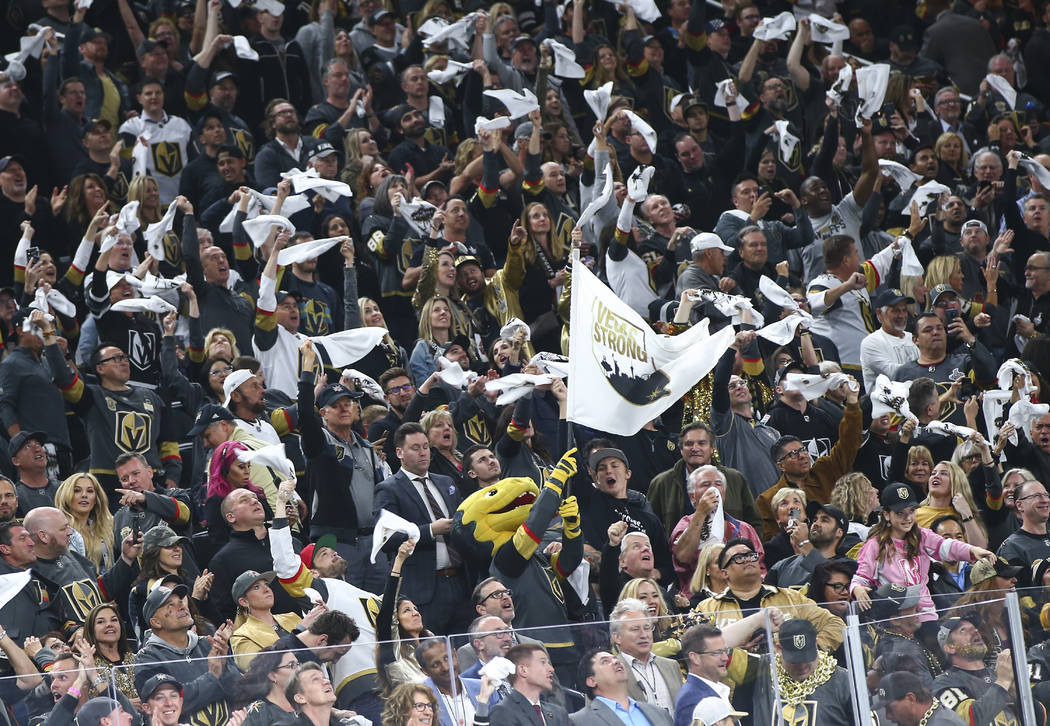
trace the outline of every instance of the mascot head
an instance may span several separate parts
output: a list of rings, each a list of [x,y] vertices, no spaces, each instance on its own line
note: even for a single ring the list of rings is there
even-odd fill
[[[470,546],[485,557],[492,557],[498,549],[512,537],[517,528],[525,522],[531,507],[538,497],[539,489],[534,481],[527,477],[513,477],[503,479],[472,494],[461,503],[454,517],[453,532],[458,543]]]

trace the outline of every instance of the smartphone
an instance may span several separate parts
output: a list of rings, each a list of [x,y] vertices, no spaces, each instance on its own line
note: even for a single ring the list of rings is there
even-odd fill
[[[958,390],[957,397],[959,401],[964,403],[972,397],[976,392],[974,383],[968,378],[963,378]]]
[[[789,518],[796,521],[801,520],[802,512],[801,514],[801,509],[796,507],[791,509],[789,513]]]
[[[40,252],[39,247],[34,246],[27,248],[27,257],[30,263],[35,263],[39,261],[40,257]]]
[[[946,331],[951,325],[959,316],[959,311],[955,309],[945,309],[945,325]]]
[[[991,186],[992,182],[989,180],[982,180],[978,182],[977,188],[978,190],[985,189]]]

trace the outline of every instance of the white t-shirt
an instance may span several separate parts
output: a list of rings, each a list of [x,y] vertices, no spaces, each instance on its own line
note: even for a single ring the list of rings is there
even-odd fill
[[[803,265],[802,279],[808,281],[813,279],[826,271],[823,259],[823,242],[831,236],[844,235],[851,237],[856,244],[860,239],[862,209],[855,200],[852,191],[831,209],[830,213],[822,217],[810,217],[815,240],[800,251]],[[856,249],[863,259],[863,254],[859,245]]]
[[[916,360],[919,355],[919,350],[908,333],[901,337],[890,335],[881,328],[866,336],[861,342],[860,359],[865,390],[872,390],[878,374],[884,374],[892,380],[897,369],[902,364]]]
[[[157,182],[161,205],[168,205],[178,194],[181,174],[188,162],[188,146],[192,131],[190,125],[182,118],[165,114],[161,120],[157,121],[141,116],[127,120],[119,127],[119,133],[133,135],[136,140],[132,150],[135,175],[151,175]]]

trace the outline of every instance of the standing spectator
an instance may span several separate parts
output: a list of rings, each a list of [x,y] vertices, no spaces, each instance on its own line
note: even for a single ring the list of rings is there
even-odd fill
[[[546,726],[570,726],[569,716],[564,708],[548,701],[541,701],[541,695],[550,693],[554,684],[554,669],[542,645],[522,644],[509,649],[506,657],[516,668],[509,676],[511,690],[504,699],[490,709],[489,723],[511,726],[534,726],[533,716],[538,715],[541,722]]]
[[[165,87],[161,81],[149,79],[143,81],[136,93],[136,98],[142,109],[142,114],[123,123],[117,132],[125,136],[125,146],[133,149],[132,154],[138,163],[140,172],[148,174],[156,180],[162,205],[168,205],[179,193],[180,178],[189,160],[188,150],[192,129],[183,118],[169,115],[165,109]]]
[[[45,445],[49,439],[43,432],[20,431],[12,437],[8,449],[11,461],[18,473],[18,480],[15,485],[18,501],[18,517],[24,517],[34,508],[52,506],[60,483],[49,475],[47,456]]]
[[[899,366],[915,360],[919,357],[919,350],[906,331],[908,320],[908,305],[914,304],[915,300],[895,289],[886,289],[879,293],[871,302],[880,323],[880,328],[867,335],[860,343],[860,359],[864,388],[868,391],[873,390],[877,376],[881,374],[893,380]]]
[[[451,478],[429,473],[431,454],[427,435],[418,423],[401,424],[394,435],[395,449],[401,464],[401,470],[377,485],[373,501],[373,513],[377,518],[381,510],[386,509],[420,526],[421,535],[416,556],[410,559],[403,580],[403,594],[411,599],[420,609],[428,626],[438,633],[462,633],[469,624],[469,616],[457,604],[468,598],[469,588],[462,558],[449,541],[452,518],[462,498]],[[407,539],[399,534],[389,538],[383,548],[389,553]]]

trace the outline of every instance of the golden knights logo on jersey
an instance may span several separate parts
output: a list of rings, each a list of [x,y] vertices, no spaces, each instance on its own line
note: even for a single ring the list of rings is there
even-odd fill
[[[135,330],[129,330],[127,351],[130,362],[138,369],[143,371],[149,369],[157,357],[157,345],[156,336],[153,332],[145,333]]]
[[[571,248],[571,234],[577,222],[567,213],[561,212],[558,217],[552,228],[552,237],[561,241],[563,248],[567,250]]]
[[[192,726],[224,726],[230,717],[228,706],[225,700],[221,700],[209,704],[189,717],[188,723]]]
[[[774,712],[772,726],[817,726],[818,701],[804,701],[797,704],[788,704],[781,706],[780,719]]]
[[[150,145],[154,169],[157,173],[165,176],[174,177],[181,173],[183,169],[183,162],[181,150],[179,144],[165,141]]]
[[[115,443],[118,448],[129,453],[146,451],[149,447],[151,438],[152,416],[132,411],[117,411],[114,413],[115,419]]]
[[[162,242],[166,262],[175,267],[179,267],[182,263],[181,242],[179,236],[174,232],[169,232],[163,237]]]
[[[229,136],[244,155],[246,160],[250,163],[254,158],[254,141],[252,136],[247,130],[233,127],[229,127],[228,132]]]
[[[89,580],[84,579],[62,586],[61,591],[63,597],[70,608],[70,612],[74,614],[80,623],[84,621],[91,609],[102,602],[101,597],[96,584]]]
[[[318,336],[327,335],[333,332],[333,321],[329,305],[324,301],[313,298],[307,298],[300,305],[301,317],[300,332],[309,336]]]

